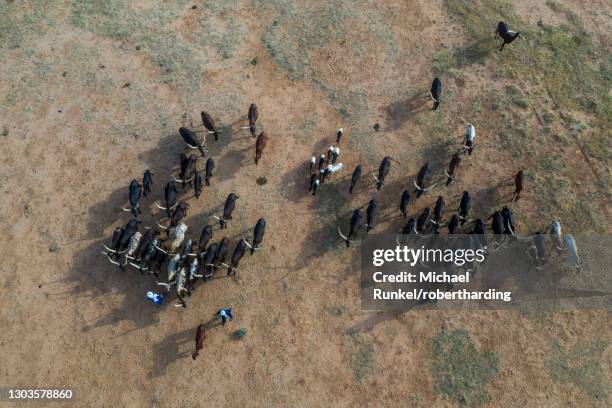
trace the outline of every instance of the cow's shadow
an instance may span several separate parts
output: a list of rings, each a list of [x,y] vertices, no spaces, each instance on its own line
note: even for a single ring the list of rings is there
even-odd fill
[[[394,102],[383,108],[386,115],[386,124],[385,131],[394,131],[401,128],[417,114],[432,110],[427,104],[432,103],[425,92],[409,97],[409,98]]]

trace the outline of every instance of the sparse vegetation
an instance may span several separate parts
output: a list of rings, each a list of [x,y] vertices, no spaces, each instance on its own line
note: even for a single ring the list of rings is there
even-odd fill
[[[549,357],[546,363],[546,367],[550,370],[550,374],[554,381],[562,385],[572,384],[593,399],[602,402],[607,401],[610,390],[610,384],[607,378],[605,363],[603,357],[609,343],[601,341],[596,341],[576,344],[569,351],[562,347],[558,342],[555,341],[550,344],[550,352]]]
[[[355,380],[358,384],[362,384],[368,375],[372,372],[374,365],[374,348],[372,344],[368,342],[356,331],[350,331],[349,336],[352,343],[351,347],[352,349],[349,355],[349,363],[354,375]]]
[[[499,358],[492,350],[479,351],[466,330],[456,330],[454,331],[441,331],[432,339],[431,348],[433,361],[432,372],[436,382],[436,389],[442,396],[463,407],[478,407],[488,402],[490,398],[487,389],[488,384],[497,374],[499,370]]]

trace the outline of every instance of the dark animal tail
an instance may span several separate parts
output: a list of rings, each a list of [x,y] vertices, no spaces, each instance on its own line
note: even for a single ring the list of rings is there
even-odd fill
[[[348,239],[345,240],[346,246],[348,249],[350,246],[350,240]]]
[[[377,190],[380,190],[381,186],[382,188],[382,184],[381,182],[377,182]]]
[[[452,178],[450,177],[448,177],[446,182],[446,186],[450,185],[452,181]]]
[[[201,153],[203,158],[207,157],[206,156],[205,152],[202,146],[200,145],[199,144],[198,148],[200,152]]]
[[[217,131],[214,132],[214,137],[215,141],[218,141],[219,136]]]
[[[417,189],[416,192],[416,198],[418,198],[423,194],[424,190],[420,189]]]
[[[250,250],[250,254],[253,255],[255,251],[255,249],[253,245]]]

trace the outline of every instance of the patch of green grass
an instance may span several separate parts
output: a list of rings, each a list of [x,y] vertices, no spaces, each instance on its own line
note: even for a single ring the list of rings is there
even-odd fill
[[[500,361],[499,356],[491,350],[479,351],[466,330],[447,331],[443,330],[433,338],[430,346],[433,358],[432,372],[436,382],[436,390],[445,398],[464,407],[477,407],[487,403],[490,399],[487,389],[488,384],[498,374]]]
[[[372,344],[368,342],[356,331],[351,331],[349,334],[352,344],[349,356],[349,364],[353,372],[355,380],[358,384],[362,384],[368,375],[373,371],[374,363],[374,348]]]
[[[569,350],[564,349],[558,342],[553,341],[550,346],[549,357],[545,364],[548,369],[553,380],[562,385],[572,384],[585,394],[598,401],[607,401],[610,390],[610,385],[606,374],[607,370],[604,361],[604,353],[608,346],[608,342],[598,341],[586,343],[579,343],[575,345]]]
[[[24,46],[27,40],[45,33],[56,25],[55,12],[50,9],[54,2],[26,2],[22,1],[16,2],[2,1],[0,4],[0,49],[14,49]]]
[[[232,333],[232,337],[237,340],[240,340],[246,337],[247,331],[245,328],[239,328]]]
[[[341,305],[332,306],[328,307],[327,308],[328,313],[336,317],[341,317],[344,313],[346,310],[346,306],[341,304]]]
[[[612,55],[608,52],[602,51],[598,43],[584,28],[579,18],[570,12],[565,11],[568,23],[559,27],[547,26],[532,26],[518,16],[514,11],[510,3],[504,0],[484,0],[476,4],[468,0],[446,0],[445,5],[450,15],[463,25],[472,38],[473,42],[460,49],[452,51],[453,55],[468,55],[473,57],[460,59],[441,55],[440,59],[446,61],[445,70],[449,71],[461,69],[467,64],[484,62],[484,57],[491,59],[499,69],[498,74],[507,78],[519,78],[537,81],[544,86],[559,105],[564,108],[580,110],[598,117],[602,126],[609,128],[612,120],[612,99],[608,93],[610,80],[612,76]],[[498,21],[505,21],[514,29],[520,31],[527,38],[527,42],[518,40],[510,45],[501,53],[493,53],[497,42],[493,40],[492,33]],[[481,53],[471,51],[482,47],[484,48]]]

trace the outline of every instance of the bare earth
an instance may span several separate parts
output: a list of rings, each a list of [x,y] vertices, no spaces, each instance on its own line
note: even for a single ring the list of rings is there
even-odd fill
[[[607,233],[610,213],[609,110],[586,112],[566,106],[557,109],[539,82],[522,74],[531,61],[516,62],[530,43],[517,41],[500,53],[492,51],[483,63],[469,64],[450,75],[441,70],[445,98],[438,113],[423,96],[436,73],[437,56],[475,42],[450,12],[450,3],[465,3],[480,11],[509,6],[534,31],[539,21],[554,28],[568,23],[569,14],[581,19],[587,35],[600,50],[588,64],[609,66],[612,6],[606,1],[560,1],[564,12],[543,1],[444,1],[406,0],[339,2],[275,0],[55,2],[4,1],[0,3],[0,260],[0,386],[73,388],[79,407],[393,406],[602,407],[610,405],[611,320],[609,311],[579,311],[533,315],[509,311],[475,312],[408,311],[403,313],[366,313],[359,308],[359,245],[346,250],[335,233],[336,225],[347,226],[350,212],[376,196],[383,208],[379,231],[396,231],[404,224],[397,211],[401,190],[412,189],[412,177],[427,159],[439,173],[460,142],[466,120],[476,124],[478,134],[476,154],[462,162],[459,181],[410,206],[413,215],[442,195],[453,209],[464,189],[475,194],[474,212],[484,217],[507,201],[513,187],[507,181],[520,167],[528,170],[527,192],[513,207],[521,233],[532,232],[559,216],[568,232],[588,231]],[[221,141],[208,140],[210,152],[217,162],[217,173],[198,201],[185,191],[190,204],[187,221],[194,240],[231,191],[240,196],[230,229],[215,232],[215,241],[227,235],[234,243],[263,216],[268,222],[263,251],[243,259],[236,279],[225,277],[223,271],[195,291],[186,310],[172,307],[173,298],[160,308],[145,300],[147,290],[156,290],[155,279],[131,269],[121,273],[99,251],[117,226],[127,223],[127,185],[149,168],[155,173],[152,197],[143,200],[143,221],[148,225],[162,219],[154,205],[185,147],[177,133],[186,112],[199,124],[200,110],[207,110],[222,127]],[[488,400],[461,402],[440,392],[430,344],[436,334],[456,330],[466,330],[477,350],[491,350],[500,360],[495,374],[484,386]],[[307,159],[328,149],[339,126],[345,129],[341,158],[346,168],[314,198],[307,194]],[[527,130],[527,147],[514,153],[497,139],[505,123],[491,98],[505,94],[512,85],[535,107],[506,106],[513,125]],[[552,343],[566,350],[592,342],[603,345],[590,361],[597,365],[561,378],[550,369]],[[251,102],[258,104],[261,125],[270,138],[259,166],[254,165],[254,139],[238,129]],[[233,322],[210,329],[198,361],[191,360],[196,327],[225,305],[234,308]],[[387,185],[377,193],[370,174],[387,153],[403,164],[393,165]],[[356,194],[348,195],[348,176],[359,162],[365,171]],[[551,174],[562,177],[566,187],[556,199],[543,181]],[[570,116],[587,129],[578,135],[569,132],[561,116]],[[498,43],[490,40],[497,20],[492,17],[486,47],[493,50]],[[609,104],[610,82],[596,92]],[[535,165],[550,156],[557,160],[547,169]],[[542,127],[533,109],[552,118]],[[231,336],[238,327],[248,332],[240,341]],[[516,71],[499,73],[504,66]]]

